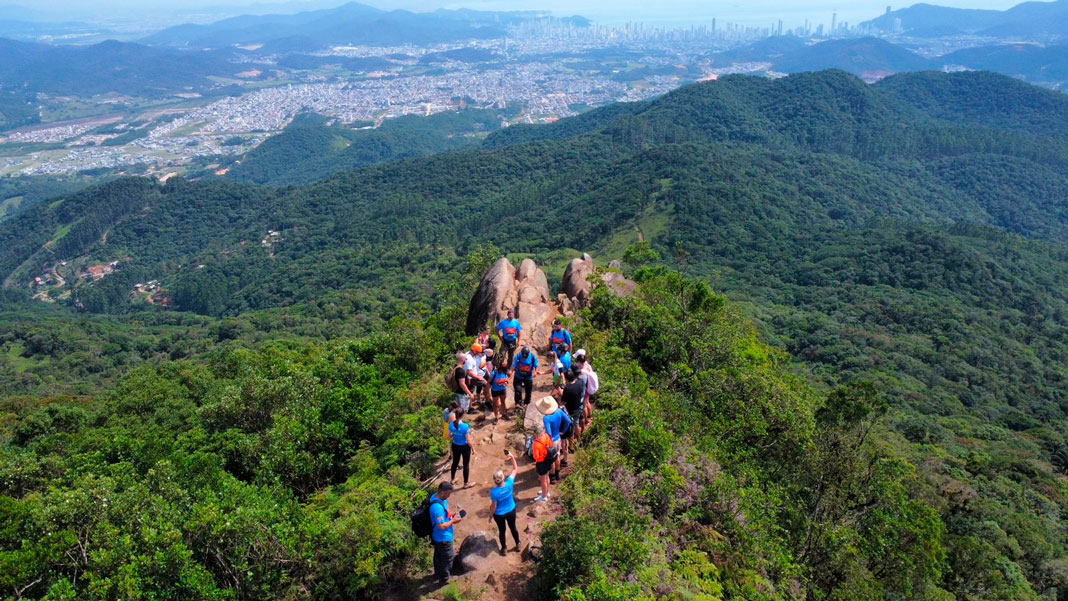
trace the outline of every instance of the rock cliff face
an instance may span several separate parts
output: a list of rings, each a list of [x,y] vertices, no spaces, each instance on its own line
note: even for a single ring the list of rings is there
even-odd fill
[[[547,277],[532,259],[524,259],[518,270],[505,258],[501,258],[484,276],[470,304],[466,327],[467,335],[476,335],[483,325],[493,326],[506,316],[508,309],[516,309],[516,317],[525,328],[519,342],[540,349],[546,346],[552,322],[558,312],[552,302]]]

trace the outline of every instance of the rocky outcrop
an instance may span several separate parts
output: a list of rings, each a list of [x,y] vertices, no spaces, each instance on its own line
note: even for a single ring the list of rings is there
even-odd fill
[[[575,310],[581,309],[588,305],[591,295],[593,286],[589,279],[594,272],[594,266],[592,257],[584,253],[582,257],[573,259],[566,269],[562,280],[561,292],[571,299]]]
[[[518,302],[516,315],[526,331],[522,342],[538,349],[546,347],[556,313],[552,303],[547,279],[543,271],[530,259],[525,259],[521,264],[517,276]]]
[[[618,296],[625,297],[633,293],[637,286],[635,282],[628,279],[620,273],[612,271],[602,273],[601,278],[609,290]]]
[[[499,552],[498,544],[492,535],[484,531],[478,531],[467,536],[460,545],[453,563],[453,572],[461,574],[477,570],[487,564],[491,554]]]
[[[495,324],[505,317],[508,309],[515,309],[517,318],[525,328],[519,342],[538,348],[547,345],[551,324],[556,315],[546,275],[532,259],[524,259],[518,270],[505,258],[501,258],[484,276],[469,307],[466,329],[468,335],[476,335],[482,326]]]
[[[558,300],[561,314],[569,316],[588,306],[594,285],[591,276],[596,272],[592,258],[586,253],[580,258],[573,259],[565,271],[560,294]],[[609,265],[609,270],[599,274],[600,279],[610,291],[620,296],[627,296],[633,293],[636,288],[636,283],[628,279],[620,272],[621,266],[618,261],[611,261]]]
[[[515,307],[515,282],[516,270],[507,258],[500,258],[483,277],[470,304],[466,326],[466,334],[473,336],[478,334],[482,326],[492,322],[495,323],[506,314],[507,310]]]

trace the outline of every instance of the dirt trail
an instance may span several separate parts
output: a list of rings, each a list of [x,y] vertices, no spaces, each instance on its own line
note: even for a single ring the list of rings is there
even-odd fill
[[[521,552],[515,551],[511,533],[507,533],[507,554],[503,556],[496,552],[489,553],[478,570],[465,574],[454,575],[451,581],[467,598],[482,601],[521,601],[528,598],[528,586],[533,575],[534,561],[524,560],[532,533],[540,533],[543,525],[562,513],[556,497],[557,485],[552,486],[553,499],[549,502],[533,502],[540,491],[533,460],[516,450],[515,442],[527,435],[523,428],[523,410],[515,411],[514,391],[509,387],[505,407],[511,414],[511,419],[502,419],[494,426],[492,410],[464,418],[473,427],[469,439],[472,445],[470,488],[462,489],[462,467],[458,469],[455,482],[457,489],[449,499],[450,509],[455,512],[462,509],[468,512],[467,518],[454,528],[456,553],[467,536],[483,531],[490,540],[497,541],[497,529],[490,512],[490,491],[494,487],[493,474],[498,468],[510,473],[511,463],[503,453],[506,448],[517,457],[519,469],[514,488]],[[415,586],[402,599],[442,599],[442,591],[431,576],[415,581]],[[546,364],[544,353],[539,353],[541,374],[536,378],[531,400],[536,400],[550,393],[552,384],[551,366]],[[435,483],[448,479],[451,463],[446,456],[438,465],[445,470]]]

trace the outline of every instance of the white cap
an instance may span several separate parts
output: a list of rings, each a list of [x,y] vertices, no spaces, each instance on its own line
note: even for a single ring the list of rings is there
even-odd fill
[[[574,354],[573,356],[576,357],[582,356],[586,356],[587,353],[585,349],[578,349]]]

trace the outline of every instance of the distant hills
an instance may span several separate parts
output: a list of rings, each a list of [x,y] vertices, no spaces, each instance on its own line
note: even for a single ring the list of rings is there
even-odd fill
[[[212,75],[232,76],[235,72],[249,68],[247,64],[240,66],[230,62],[222,53],[200,52],[192,53],[115,41],[109,41],[89,46],[55,46],[0,38],[0,85],[8,89],[62,95],[88,96],[113,92],[121,94],[151,97],[186,91],[196,91],[215,84],[207,78]]]
[[[1068,45],[1045,46],[1021,43],[983,46],[956,51],[940,57],[926,58],[901,45],[874,37],[839,39],[810,44],[797,37],[779,36],[709,56],[714,67],[724,67],[735,63],[758,62],[769,63],[772,70],[787,74],[828,69],[841,69],[871,82],[896,73],[936,70],[956,70],[991,71],[1049,87],[1060,88],[1068,81]]]
[[[920,71],[933,67],[930,61],[905,48],[877,38],[832,40],[809,46],[803,46],[774,61],[774,70],[788,73],[829,69],[840,69],[869,80],[900,72]]]
[[[305,12],[289,15],[250,15],[231,18],[208,25],[183,25],[163,30],[144,39],[144,43],[184,48],[220,48],[238,45],[249,46],[262,46],[267,50],[278,52],[312,51],[335,45],[373,45],[430,44],[469,39],[485,39],[503,36],[509,24],[536,17],[537,13],[501,13],[464,10],[440,10],[430,13],[417,13],[401,10],[387,11],[356,3],[349,3],[337,8]]]
[[[921,4],[890,12],[864,24],[879,28],[884,31],[896,31],[900,19],[901,32],[920,37],[934,37],[969,34],[1005,38],[1021,36],[1063,38],[1068,34],[1068,0],[1057,0],[1050,2],[1026,2],[1004,11],[963,9]]]

